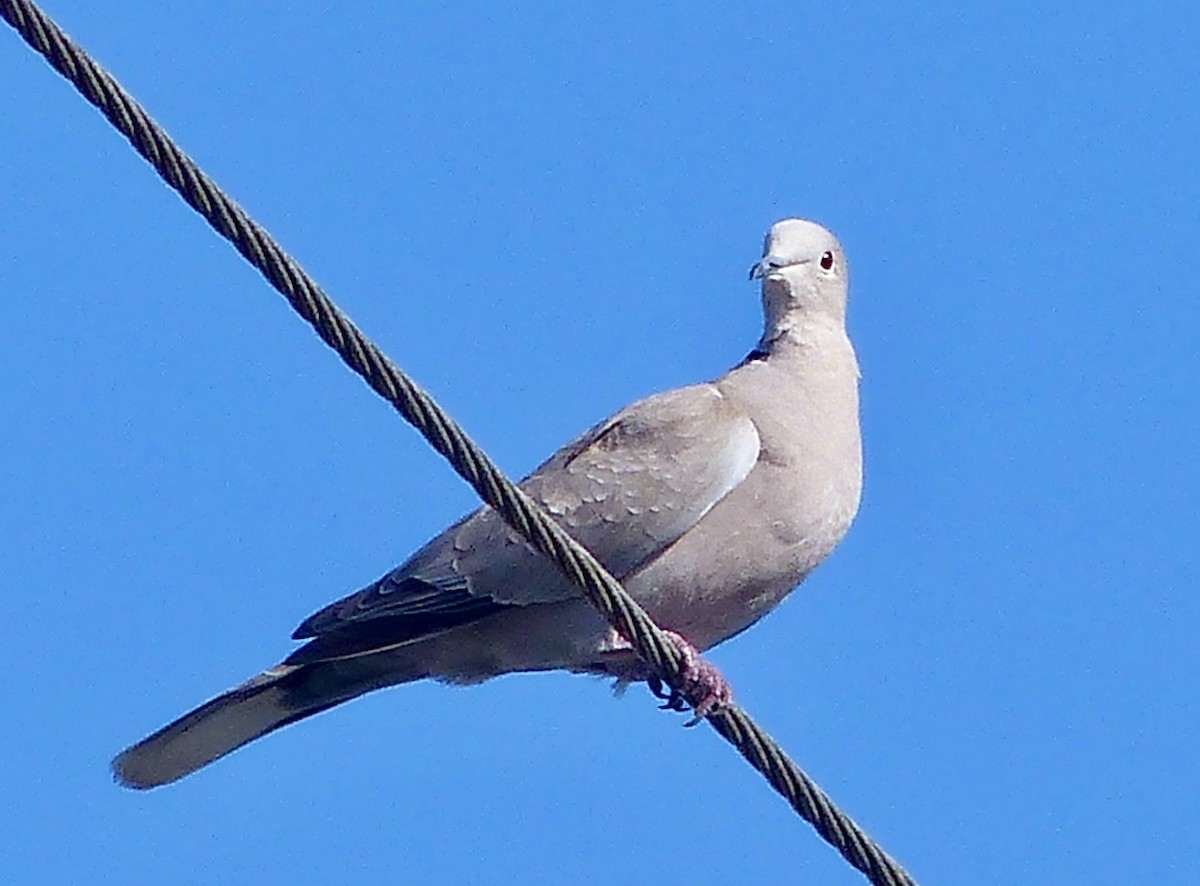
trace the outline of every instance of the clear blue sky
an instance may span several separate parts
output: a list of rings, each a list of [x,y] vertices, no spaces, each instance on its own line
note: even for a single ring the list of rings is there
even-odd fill
[[[1188,3],[1101,4],[1056,11],[1041,4],[814,7],[794,4],[568,6],[456,4],[53,3],[47,7],[329,291],[515,475],[615,407],[653,391],[714,376],[745,354],[760,332],[757,288],[744,279],[768,225],[787,214],[815,218],[838,232],[852,261],[851,330],[861,358],[867,477],[861,516],[837,554],[769,619],[713,653],[745,705],[853,816],[926,883],[1195,883],[1200,785],[1200,519],[1200,291],[1200,13]],[[373,695],[260,742],[181,784],[140,795],[113,786],[106,765],[116,750],[289,652],[289,632],[312,610],[376,577],[475,503],[471,493],[46,65],[5,28],[0,34],[0,327],[0,630],[5,662],[0,688],[0,877],[4,882],[148,884],[862,882],[710,729],[685,730],[638,688],[616,701],[600,681],[562,675],[514,676],[466,690],[422,684]]]

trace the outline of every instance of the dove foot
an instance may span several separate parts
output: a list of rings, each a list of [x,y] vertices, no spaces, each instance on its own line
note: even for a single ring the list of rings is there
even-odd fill
[[[665,710],[686,711],[691,707],[695,715],[684,725],[688,727],[695,726],[710,714],[731,702],[733,695],[731,687],[717,667],[704,659],[697,648],[678,633],[669,630],[664,631],[675,645],[681,656],[684,685],[678,690],[666,686],[655,674],[646,679],[651,692],[664,702],[660,707]],[[688,698],[697,700],[693,708]]]

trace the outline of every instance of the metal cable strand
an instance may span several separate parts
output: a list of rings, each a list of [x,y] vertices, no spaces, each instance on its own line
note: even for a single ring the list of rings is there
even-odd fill
[[[589,600],[665,682],[678,691],[684,689],[679,651],[606,570],[514,484],[436,403],[356,328],[297,263],[255,222],[217,187],[126,92],[36,6],[26,0],[0,0],[0,15],[114,125],[174,190],[249,261],[357,374],[401,413],[504,520],[578,584]],[[875,885],[900,886],[916,882],[849,818],[835,808],[827,796],[739,706],[731,705],[708,715],[709,724],[744,756],[816,831]]]

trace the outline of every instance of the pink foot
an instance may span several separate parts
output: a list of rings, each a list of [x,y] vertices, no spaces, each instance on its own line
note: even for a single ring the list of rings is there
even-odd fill
[[[733,694],[730,686],[718,668],[703,658],[696,647],[675,631],[664,631],[675,645],[681,656],[684,685],[678,690],[664,688],[662,681],[654,675],[647,680],[650,689],[655,696],[664,700],[663,709],[686,711],[690,705],[695,715],[684,725],[688,727],[695,726],[710,714],[732,702]]]

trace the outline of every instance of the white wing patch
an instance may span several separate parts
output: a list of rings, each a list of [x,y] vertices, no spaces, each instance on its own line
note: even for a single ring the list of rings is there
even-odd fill
[[[761,451],[761,442],[756,426],[748,417],[741,416],[737,420],[729,439],[721,454],[723,471],[727,482],[721,485],[715,498],[701,515],[705,514],[718,502],[744,481],[757,462]]]

